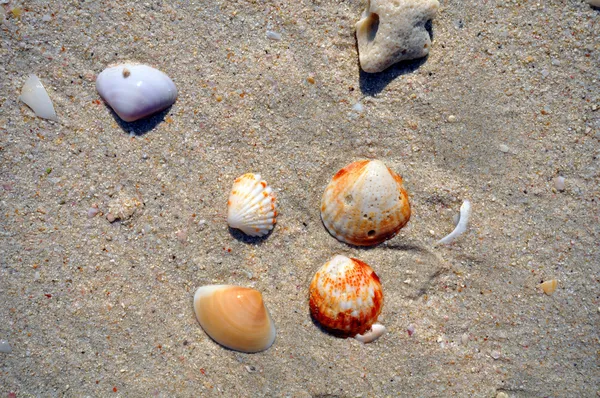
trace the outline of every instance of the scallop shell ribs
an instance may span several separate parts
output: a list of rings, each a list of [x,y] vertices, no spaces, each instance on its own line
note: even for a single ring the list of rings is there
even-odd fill
[[[231,228],[239,229],[249,236],[263,236],[269,233],[273,228],[276,221],[277,212],[276,207],[276,199],[272,190],[262,178],[257,174],[247,173],[236,179],[233,185],[228,202],[228,215],[227,222]]]
[[[403,187],[402,178],[390,169],[382,162],[378,160],[363,160],[352,163],[338,171],[326,188],[322,198],[321,209],[321,215],[324,225],[331,234],[339,240],[353,245],[364,246],[375,245],[393,237],[409,220],[411,212],[407,193]]]
[[[357,259],[337,255],[318,270],[312,280],[309,291],[309,306],[312,317],[327,330],[342,337],[350,337],[367,332],[376,321],[382,309],[383,303],[383,294],[380,280],[374,271],[365,263]]]

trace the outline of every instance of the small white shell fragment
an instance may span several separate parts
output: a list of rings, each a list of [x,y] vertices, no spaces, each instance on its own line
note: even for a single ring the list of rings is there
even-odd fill
[[[110,67],[99,74],[96,81],[96,89],[101,96],[123,121],[132,122],[143,118],[166,109],[174,103],[178,94],[175,84],[165,73],[146,65],[138,64],[124,64]]]
[[[228,215],[227,219],[228,225],[232,228],[239,229],[249,236],[258,237],[267,235],[273,228],[276,221],[277,214],[276,205],[276,199],[271,187],[266,182],[262,180],[259,174],[248,173],[241,176],[235,180],[228,200]]]
[[[438,241],[437,244],[449,244],[453,242],[453,241],[467,230],[468,223],[470,216],[471,212],[471,208],[470,201],[465,200],[461,206],[460,211],[460,218],[458,223],[453,231],[448,235]]]
[[[38,117],[54,121],[58,121],[52,102],[43,85],[37,76],[32,74],[25,83],[22,89],[19,99],[31,108]]]
[[[553,280],[549,280],[545,281],[539,285],[540,287],[546,295],[551,295],[555,292],[558,283],[556,279],[551,279]]]
[[[362,113],[364,110],[364,106],[359,102],[357,102],[357,103],[353,105],[352,110],[358,113]]]
[[[566,191],[565,190],[565,178],[561,176],[559,176],[554,179],[554,185],[556,190],[560,192]]]
[[[92,218],[97,215],[100,211],[98,208],[94,207],[90,207],[87,212],[87,216],[88,218]]]
[[[354,338],[364,344],[370,343],[376,340],[385,334],[386,330],[385,326],[378,323],[372,325],[371,329],[364,333],[356,335]]]
[[[0,340],[0,353],[11,353],[12,351],[12,349],[10,345],[7,340]]]
[[[271,40],[278,41],[280,41],[282,38],[280,34],[274,31],[268,30],[266,32],[266,37]]]
[[[367,0],[367,6],[360,19],[356,24],[356,35],[357,39],[360,65],[363,70],[368,73],[380,72],[400,61],[421,58],[428,55],[431,44],[431,39],[426,27],[426,23],[434,18],[439,6],[438,0]]]
[[[509,151],[510,150],[508,146],[504,144],[500,144],[502,145],[499,145],[499,150],[504,153],[508,153]]]

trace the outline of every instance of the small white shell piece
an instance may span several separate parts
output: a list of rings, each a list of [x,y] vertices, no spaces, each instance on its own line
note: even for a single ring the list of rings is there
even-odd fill
[[[138,64],[124,64],[110,67],[99,74],[96,81],[96,88],[100,95],[123,121],[132,122],[143,118],[167,108],[175,102],[178,93],[175,84],[165,73],[146,65]]]
[[[25,83],[22,89],[19,99],[32,109],[38,117],[54,121],[58,121],[56,113],[51,100],[48,95],[43,85],[37,76],[32,74]]]
[[[460,211],[460,218],[458,223],[453,231],[449,234],[437,242],[437,244],[448,244],[452,243],[455,239],[461,235],[467,230],[468,222],[470,217],[471,211],[471,205],[469,200],[465,200],[461,206]]]
[[[249,236],[263,236],[269,233],[273,228],[276,221],[277,212],[276,207],[276,200],[273,192],[266,182],[262,180],[260,174],[247,173],[236,179],[232,187],[228,202],[228,215],[227,222],[231,228],[239,229]]]
[[[386,330],[385,326],[378,323],[372,325],[371,329],[364,333],[356,335],[354,338],[364,344],[370,343],[376,340],[385,334]]]

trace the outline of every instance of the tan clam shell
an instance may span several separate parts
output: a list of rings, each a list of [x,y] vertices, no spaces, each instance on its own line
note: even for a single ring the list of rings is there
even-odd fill
[[[323,195],[321,205],[321,217],[325,226],[330,233],[339,240],[351,244],[361,246],[368,246],[378,244],[393,237],[410,219],[411,212],[407,193],[403,186],[401,177],[391,170],[382,162],[378,160],[362,160],[350,164],[338,171],[327,186]]]
[[[277,218],[276,200],[275,196],[270,186],[263,180],[259,174],[247,173],[235,179],[228,201],[228,216],[227,220],[228,224],[231,228],[239,229],[246,234],[250,236],[262,236],[267,235],[273,228]]]
[[[383,293],[380,281],[375,272],[365,263],[357,259],[336,255],[318,270],[312,280],[309,291],[309,304],[311,316],[326,329],[337,335],[347,337],[365,333],[376,321],[383,307]]]
[[[251,353],[266,350],[272,345],[275,339],[276,332],[274,324],[267,309],[263,303],[262,294],[256,290],[248,288],[230,285],[209,285],[198,288],[194,296],[194,308],[197,319],[204,330],[214,341],[228,348],[239,351]]]

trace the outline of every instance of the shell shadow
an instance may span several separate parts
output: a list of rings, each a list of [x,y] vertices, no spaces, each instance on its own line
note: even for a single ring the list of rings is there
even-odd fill
[[[119,125],[122,130],[128,134],[133,134],[136,136],[142,136],[155,128],[159,123],[163,122],[166,116],[169,112],[172,106],[172,105],[162,111],[161,111],[149,116],[133,122],[126,122],[122,120],[106,102],[104,102],[105,107],[109,110],[116,123]]]
[[[247,244],[254,245],[260,245],[264,243],[272,234],[276,227],[272,229],[265,235],[261,237],[254,237],[247,235],[240,230],[234,228],[228,227],[229,232],[232,237],[240,242]]]
[[[368,251],[377,249],[402,251],[409,252],[430,253],[430,251],[416,244],[408,242],[396,243],[391,243],[390,240],[395,239],[395,236],[383,242],[377,244],[366,246],[361,246],[348,243],[340,240],[331,233],[327,228],[321,218],[321,224],[328,234],[338,242],[350,248],[362,251]]]
[[[364,72],[360,66],[360,62],[357,57],[357,65],[359,72],[359,86],[362,93],[368,96],[375,96],[385,89],[386,86],[393,80],[399,76],[411,73],[415,71],[426,62],[429,56],[425,56],[425,57],[413,60],[402,61],[393,65],[382,72],[374,73],[370,73]],[[425,28],[429,34],[432,42],[434,38],[433,24],[431,20],[428,20],[425,24]],[[359,53],[358,48],[358,40],[355,40],[355,46],[357,54]]]
[[[311,321],[315,327],[319,329],[322,333],[338,338],[345,339],[350,338],[353,336],[339,332],[339,333],[334,330],[331,330],[326,328],[317,321],[312,315],[309,309],[309,314]]]
[[[375,73],[370,73],[364,72],[359,66],[359,83],[361,92],[366,95],[371,96],[375,96],[385,89],[388,84],[399,76],[414,72],[427,61],[428,56],[414,60],[400,62],[381,72]]]

